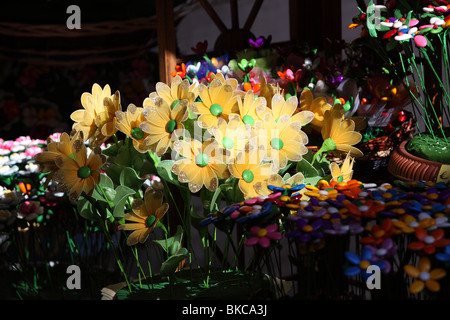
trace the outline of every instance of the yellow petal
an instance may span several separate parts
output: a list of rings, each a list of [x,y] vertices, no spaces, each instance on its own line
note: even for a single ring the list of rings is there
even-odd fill
[[[421,292],[424,288],[425,284],[423,281],[418,280],[416,281],[415,281],[410,285],[409,290],[412,294],[416,294]]]

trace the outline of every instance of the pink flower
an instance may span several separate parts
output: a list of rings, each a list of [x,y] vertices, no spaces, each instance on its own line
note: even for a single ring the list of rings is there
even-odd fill
[[[262,247],[266,248],[270,246],[271,240],[278,240],[282,239],[282,234],[276,230],[278,230],[278,225],[274,224],[270,224],[264,228],[260,228],[259,226],[252,226],[249,232],[255,236],[244,241],[245,246],[252,246],[258,244]]]
[[[20,217],[25,219],[28,221],[32,220],[43,214],[44,210],[44,209],[40,204],[39,202],[33,201],[24,201],[19,207],[18,209],[19,213],[18,213]]]

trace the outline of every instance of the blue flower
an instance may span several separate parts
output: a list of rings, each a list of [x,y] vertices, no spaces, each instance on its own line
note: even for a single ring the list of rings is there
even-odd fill
[[[379,261],[374,261],[373,251],[368,248],[364,248],[362,252],[361,257],[349,251],[345,252],[345,256],[347,259],[353,266],[351,266],[345,270],[345,275],[350,277],[359,275],[360,273],[366,280],[371,274],[366,271],[370,265],[375,265],[379,267],[381,271],[386,267],[385,262],[378,260]]]
[[[450,262],[450,245],[447,245],[444,249],[444,251],[442,252],[436,253],[435,257],[440,261],[447,263]]]

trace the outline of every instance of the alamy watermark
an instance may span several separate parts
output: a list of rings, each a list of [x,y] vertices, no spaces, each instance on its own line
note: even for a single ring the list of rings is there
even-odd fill
[[[67,7],[66,12],[66,13],[71,15],[66,19],[66,25],[69,30],[80,29],[81,29],[81,10],[79,6],[75,5],[71,5]]]

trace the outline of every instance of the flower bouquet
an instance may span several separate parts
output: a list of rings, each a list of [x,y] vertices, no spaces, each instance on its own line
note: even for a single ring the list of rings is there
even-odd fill
[[[449,9],[447,1],[415,1],[411,2],[401,1],[388,1],[386,5],[374,5],[371,0],[366,8],[360,8],[361,13],[355,17],[352,26],[363,25],[364,43],[374,51],[382,62],[385,76],[394,90],[408,93],[414,117],[418,122],[418,129],[411,140],[400,145],[399,150],[390,159],[389,169],[395,176],[408,180],[421,179],[439,181],[447,181],[449,170],[448,165],[449,161],[448,136],[449,115],[448,98],[449,94],[448,81],[448,17]],[[430,175],[426,176],[418,173],[408,174],[401,167],[400,163],[405,163],[409,158],[422,165],[415,167],[414,172],[423,171],[425,167],[429,167]]]
[[[225,227],[223,243],[217,240],[217,230],[204,222],[223,207],[258,197],[268,199],[273,189],[291,185],[298,199],[309,199],[307,186],[315,188],[319,181],[335,184],[350,180],[354,159],[363,155],[355,146],[362,138],[355,124],[360,120],[347,117],[342,101],[330,105],[325,97],[315,97],[311,89],[295,87],[293,93],[285,94],[278,83],[261,73],[253,77],[254,61],[240,60],[241,77],[235,77],[219,59],[202,56],[209,70],[205,72],[194,63],[178,65],[170,85],[160,82],[139,107],[131,103],[124,111],[119,92],[112,92],[110,87],[94,84],[91,91],[80,96],[83,108],[72,112],[73,130],[69,133],[63,133],[59,139],[49,140],[46,150],[34,157],[49,182],[68,195],[80,216],[92,222],[102,231],[125,281],[127,292],[146,291],[154,298],[165,295],[156,290],[158,282],[168,292],[184,282],[179,277],[181,273],[194,279],[200,273],[198,286],[185,297],[197,296],[196,290],[213,288],[224,274],[233,277],[234,281],[255,285],[248,276],[256,274],[260,284],[272,288],[284,283],[275,272],[267,273],[253,258],[245,259],[245,246],[260,242],[266,248],[273,241],[281,240],[275,215],[263,225],[249,229]],[[302,129],[310,130],[310,126],[317,131],[317,151],[308,150],[309,135]],[[266,214],[269,208],[267,204],[252,215]],[[132,275],[127,269],[131,258],[136,272]],[[339,157],[337,163],[326,159],[331,153]],[[269,235],[262,243],[259,238],[262,233]],[[271,263],[267,260],[265,266],[273,271]],[[275,291],[275,296],[280,297],[280,289]],[[249,234],[254,236],[244,241]],[[246,297],[254,293],[245,292]]]

